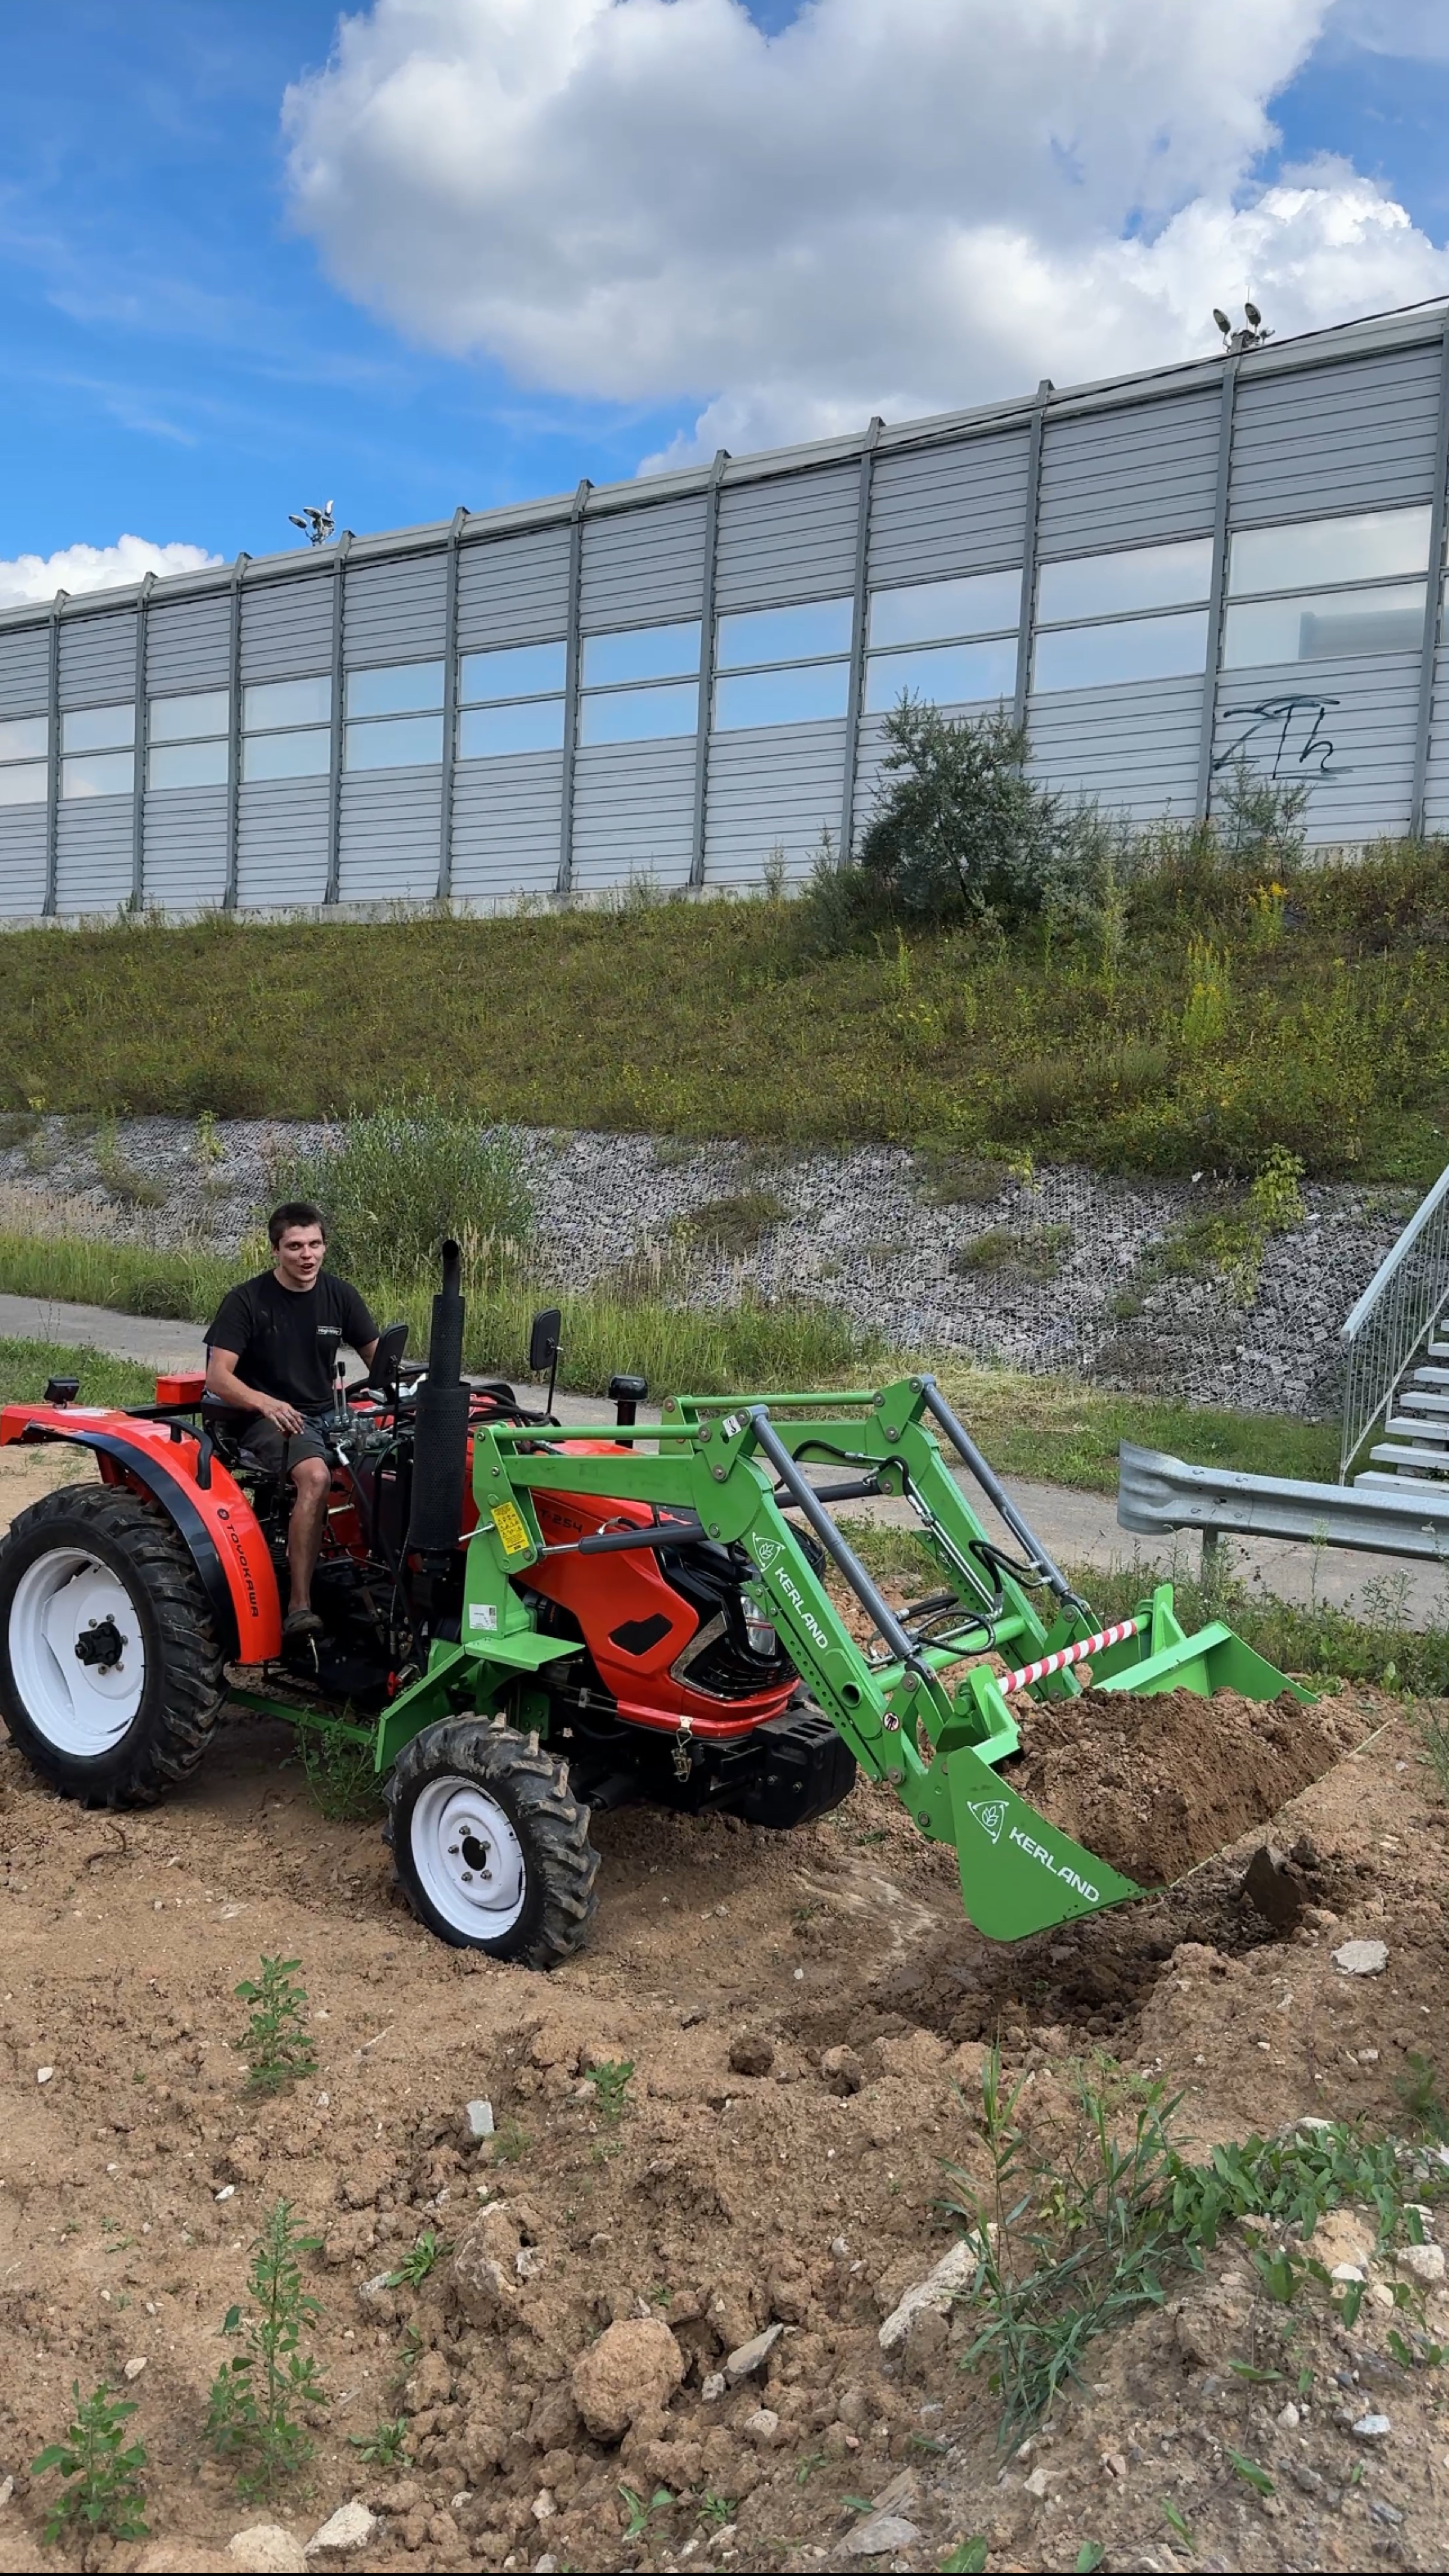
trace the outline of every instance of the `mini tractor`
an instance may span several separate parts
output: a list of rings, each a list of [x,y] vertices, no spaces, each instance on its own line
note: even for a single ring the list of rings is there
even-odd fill
[[[551,1417],[558,1312],[536,1318],[529,1364],[550,1386],[544,1411],[528,1411],[510,1386],[464,1377],[459,1251],[445,1244],[426,1371],[405,1362],[406,1326],[382,1334],[367,1381],[348,1387],[335,1367],[333,1497],[313,1598],[325,1630],[282,1651],[281,1593],[291,1486],[265,1475],[204,1399],[201,1375],[160,1378],[153,1405],[85,1408],[75,1381],[51,1380],[44,1402],[0,1409],[0,1442],[59,1442],[94,1453],[100,1483],[58,1489],[20,1513],[0,1547],[0,1709],[15,1745],[53,1788],[93,1806],[147,1805],[194,1771],[227,1704],[367,1746],[384,1781],[387,1841],[411,1908],[445,1942],[547,1969],[581,1948],[597,1900],[590,1814],[637,1799],[788,1830],[839,1806],[860,1769],[894,1789],[922,1834],[956,1848],[966,1913],[985,1936],[1014,1940],[1144,1893],[1016,1795],[1017,1704],[1077,1693],[1085,1658],[1095,1688],[1132,1693],[1227,1687],[1262,1701],[1295,1687],[1220,1623],[1185,1637],[1164,1584],[1120,1625],[1100,1630],[926,1374],[852,1394],[668,1399],[658,1427],[637,1424],[643,1380],[614,1379],[615,1423],[564,1429]],[[941,1573],[941,1589],[897,1613],[849,1546],[831,1507],[882,1495],[904,1498]],[[970,1473],[1019,1551],[992,1542],[943,1454]],[[857,1644],[825,1580],[833,1565],[873,1642]]]

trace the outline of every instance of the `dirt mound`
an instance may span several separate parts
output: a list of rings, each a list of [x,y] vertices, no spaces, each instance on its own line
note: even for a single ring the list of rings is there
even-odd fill
[[[1181,1689],[1151,1696],[1088,1690],[1075,1699],[1032,1704],[1023,1724],[1024,1760],[1010,1775],[1013,1788],[1074,1839],[1144,1886],[1165,1885],[1269,1818],[1352,1750],[1363,1734],[1362,1717],[1331,1697],[1307,1706],[1287,1691],[1267,1705],[1221,1689],[1209,1698]]]

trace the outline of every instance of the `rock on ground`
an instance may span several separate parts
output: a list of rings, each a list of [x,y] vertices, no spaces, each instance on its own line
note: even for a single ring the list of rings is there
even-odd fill
[[[685,2359],[671,2330],[658,2319],[625,2319],[610,2326],[574,2362],[571,2385],[575,2404],[590,2433],[603,2442],[619,2441],[638,2416],[664,2408],[685,2377]]]

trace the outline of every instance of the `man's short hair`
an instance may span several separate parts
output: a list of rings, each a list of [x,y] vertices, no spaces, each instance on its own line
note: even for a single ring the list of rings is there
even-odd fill
[[[309,1229],[315,1226],[321,1230],[325,1242],[327,1238],[326,1220],[320,1207],[311,1201],[294,1200],[282,1203],[273,1210],[268,1220],[268,1235],[273,1250],[278,1249],[284,1234],[296,1228]]]

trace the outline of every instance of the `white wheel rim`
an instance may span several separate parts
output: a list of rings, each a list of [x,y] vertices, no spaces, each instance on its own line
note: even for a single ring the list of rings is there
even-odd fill
[[[473,1940],[496,1940],[513,1928],[522,1913],[527,1891],[527,1865],[519,1835],[503,1807],[483,1788],[459,1775],[447,1775],[426,1784],[413,1806],[409,1827],[411,1851],[421,1887],[437,1914],[454,1930]]]
[[[123,1581],[109,1566],[79,1548],[56,1548],[37,1558],[22,1575],[12,1600],[8,1628],[9,1663],[19,1699],[31,1724],[58,1752],[84,1759],[100,1759],[119,1742],[138,1713],[145,1685],[146,1661],[137,1607]],[[88,1660],[76,1649],[99,1630],[102,1660]],[[113,1656],[108,1625],[119,1641],[120,1653]]]

